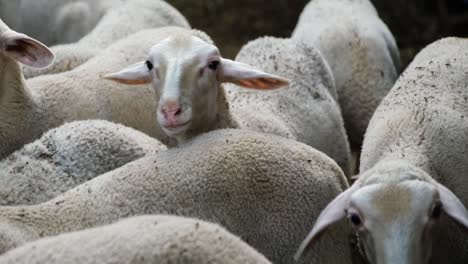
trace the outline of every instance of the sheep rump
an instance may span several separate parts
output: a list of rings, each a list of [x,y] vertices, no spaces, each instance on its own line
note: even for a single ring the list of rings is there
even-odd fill
[[[378,16],[377,12],[369,0],[312,0],[305,8],[292,35],[292,39],[309,44],[317,48],[329,63],[335,77],[339,103],[341,107],[346,128],[353,148],[360,148],[369,120],[382,99],[392,87],[398,76],[400,65],[399,52],[393,36],[387,27]]]
[[[47,201],[70,189],[95,177],[122,166],[127,163],[147,155],[157,154],[161,151],[166,150],[166,146],[154,139],[140,132],[124,126],[101,120],[92,120],[88,121],[79,121],[65,124],[46,133],[39,139],[31,143],[0,161],[0,205],[20,205],[35,204]]]
[[[293,139],[311,146],[323,152],[336,161],[340,166],[346,175],[350,175],[350,149],[339,106],[336,100],[336,92],[333,76],[327,63],[316,49],[305,44],[299,44],[287,39],[265,37],[250,42],[244,46],[236,57],[236,61],[255,66],[266,72],[279,75],[290,80],[290,84],[286,87],[270,91],[263,91],[241,88],[233,84],[224,84],[232,116],[239,127],[257,131],[270,133]]]
[[[103,264],[122,264],[133,263],[146,264],[157,263],[161,264],[170,263],[189,263],[266,264],[270,263],[267,259],[240,239],[218,225],[196,219],[160,215],[142,216],[125,219],[111,225],[89,229],[82,231],[47,238],[29,243],[24,246],[0,256],[0,263],[31,264],[51,264],[55,263],[84,264],[98,263]]]

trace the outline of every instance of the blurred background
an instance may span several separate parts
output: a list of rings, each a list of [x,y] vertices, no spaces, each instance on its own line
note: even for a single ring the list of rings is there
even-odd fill
[[[167,0],[185,15],[194,28],[202,29],[212,36],[221,49],[225,57],[233,58],[241,46],[248,41],[260,36],[268,35],[280,37],[288,37],[292,32],[302,10],[309,0],[198,0]],[[395,36],[400,49],[403,65],[407,65],[419,50],[437,39],[448,36],[468,37],[468,0],[371,0],[382,18]]]

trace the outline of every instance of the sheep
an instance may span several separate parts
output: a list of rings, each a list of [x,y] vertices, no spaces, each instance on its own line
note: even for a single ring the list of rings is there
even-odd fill
[[[120,218],[145,214],[166,214],[197,218],[219,224],[251,245],[274,263],[290,263],[295,251],[312,220],[309,216],[317,213],[330,201],[348,186],[344,174],[333,160],[324,154],[304,144],[277,136],[239,129],[225,129],[205,133],[179,147],[134,161],[85,183],[48,202],[36,205],[16,207],[10,206],[0,208],[0,253],[44,236],[51,236],[114,222]],[[350,245],[345,241],[350,230],[344,224],[343,228],[328,234],[323,238],[329,243],[320,245],[320,249],[306,263],[350,263]]]
[[[60,43],[76,42],[94,27],[105,12],[111,7],[120,5],[125,1],[121,0],[19,0],[0,0],[0,17],[5,18],[7,23],[14,29],[21,32],[24,32],[34,38],[38,39],[47,45],[52,45]]]
[[[148,59],[104,77],[117,82],[133,84],[152,83],[157,96],[158,105],[157,114],[159,125],[168,136],[172,137],[180,144],[201,133],[220,128],[246,128],[261,132],[267,132],[294,139],[312,146],[334,158],[345,172],[349,175],[349,147],[339,107],[336,101],[333,79],[329,67],[317,51],[305,45],[297,44],[289,40],[268,37],[255,40],[243,47],[235,61],[222,58],[217,48],[210,39],[202,39],[187,33],[170,37],[155,44],[151,49]],[[273,91],[250,91],[241,87],[269,90],[289,84],[286,79],[254,68],[247,64],[259,66],[264,70],[287,77],[292,81],[288,87]],[[226,85],[227,97],[222,82],[233,83]]]
[[[86,230],[43,239],[29,243],[24,246],[6,253],[0,257],[0,263],[31,264],[74,263],[78,264],[93,263],[109,264],[148,263],[211,263],[242,264],[246,263],[255,264],[270,264],[267,259],[240,239],[219,225],[195,219],[162,215],[153,215],[151,216],[142,216],[125,219],[111,225]]]
[[[116,43],[86,63],[72,71],[54,75],[47,75],[25,81],[22,77],[21,69],[17,60],[22,63],[38,67],[46,66],[53,58],[53,54],[43,45],[35,40],[24,35],[8,29],[6,25],[0,22],[0,64],[5,70],[0,72],[0,159],[38,138],[45,132],[66,122],[77,120],[96,119],[102,119],[123,124],[160,139],[165,143],[171,143],[156,122],[156,104],[154,92],[150,86],[132,87],[112,84],[100,77],[104,72],[114,71],[123,67],[132,59],[144,58],[144,48],[150,49],[152,41],[180,32],[189,30],[178,27],[167,27],[141,31],[127,38]]]
[[[179,13],[176,9],[164,1],[156,0],[126,0],[126,2],[110,9],[107,12],[93,30],[78,42],[69,44],[54,46],[52,49],[56,56],[55,61],[49,67],[41,69],[37,69],[26,67],[23,68],[26,79],[41,75],[48,74],[58,73],[71,70],[81,65],[115,42],[141,30],[171,25],[189,29],[190,27],[184,16]]]
[[[468,39],[447,38],[433,43],[420,52],[376,110],[365,136],[359,177],[352,187],[340,195],[322,212],[315,225],[300,251],[307,245],[315,244],[318,234],[322,233],[333,223],[347,216],[361,237],[369,260],[373,263],[415,263],[468,263],[468,238],[460,227],[468,228],[468,213],[466,209],[468,202],[468,178],[465,174],[468,170],[468,103],[467,81]],[[461,227],[454,226],[456,221]]]
[[[379,17],[370,0],[313,0],[308,3],[301,15],[292,35],[292,39],[310,44],[319,50],[331,66],[336,81],[339,103],[341,107],[346,128],[353,149],[360,150],[364,134],[370,119],[377,106],[394,84],[398,76],[400,68],[399,52],[393,36],[385,24]]]
[[[346,174],[350,175],[350,149],[343,121],[338,103],[334,82],[330,68],[318,51],[310,46],[295,43],[288,39],[281,39],[268,37],[252,41],[243,47],[235,59],[243,63],[260,66],[263,70],[284,76],[291,80],[289,87],[266,93],[260,93],[254,90],[243,89],[239,86],[231,84],[225,86],[233,114],[237,119],[240,127],[247,127],[254,130],[275,133],[307,144],[323,152],[334,159]],[[272,122],[281,125],[271,125]]]
[[[47,132],[41,138],[26,146],[0,161],[0,205],[18,205],[35,204],[47,201],[72,188],[99,175],[122,166],[127,163],[147,155],[151,155],[167,149],[162,143],[142,133],[121,125],[101,120],[91,120],[87,121],[79,121],[68,123]]]

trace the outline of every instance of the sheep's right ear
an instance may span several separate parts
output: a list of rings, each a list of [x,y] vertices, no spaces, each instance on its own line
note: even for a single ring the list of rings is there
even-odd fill
[[[318,240],[323,233],[328,227],[346,217],[346,210],[349,204],[350,197],[354,192],[357,188],[355,184],[353,186],[336,197],[321,213],[317,219],[312,230],[310,232],[300,246],[294,257],[297,262],[307,249],[311,249]]]
[[[146,84],[151,83],[152,79],[151,78],[151,72],[148,67],[145,61],[142,61],[128,67],[118,72],[110,74],[103,76],[103,78],[111,80],[116,82],[125,84],[132,85]]]
[[[19,33],[12,30],[9,30],[0,35],[0,49],[9,56],[15,59],[23,64],[36,68],[43,68],[48,66],[52,63],[54,59],[54,55],[52,51],[46,46],[40,42],[24,34]]]

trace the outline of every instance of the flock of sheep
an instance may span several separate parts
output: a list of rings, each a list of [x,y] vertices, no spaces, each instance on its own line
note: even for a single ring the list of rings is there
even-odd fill
[[[369,0],[312,0],[305,8],[290,39],[263,37],[247,43],[234,60],[224,59],[210,37],[200,30],[191,29],[185,17],[166,2],[158,0],[0,0],[0,190],[0,263],[234,263],[374,263],[379,264],[468,263],[468,139],[468,40],[453,38],[439,40],[422,50],[402,74],[395,40]],[[362,153],[357,163],[352,158],[352,152]]]

